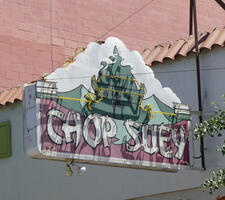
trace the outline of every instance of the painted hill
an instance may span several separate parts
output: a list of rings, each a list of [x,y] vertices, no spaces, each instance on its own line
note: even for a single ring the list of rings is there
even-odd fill
[[[81,85],[76,88],[75,89],[68,92],[58,92],[58,96],[61,97],[65,97],[78,99],[85,100],[85,95],[90,92],[82,85]],[[82,112],[82,108],[85,106],[86,102],[82,101],[71,100],[63,99],[59,99],[58,102],[61,105],[66,108],[70,110],[74,110],[81,113]]]

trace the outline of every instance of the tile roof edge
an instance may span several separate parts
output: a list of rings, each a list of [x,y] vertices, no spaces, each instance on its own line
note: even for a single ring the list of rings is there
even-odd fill
[[[165,60],[172,60],[170,61],[176,60],[176,57],[180,56],[185,57],[195,52],[194,37],[193,35],[190,35],[187,39],[181,38],[173,42],[169,41],[164,43],[163,45],[161,44],[156,45],[153,49],[147,48],[144,49],[141,53],[142,56],[147,66],[152,66],[156,63],[164,63]],[[199,42],[198,40],[199,52],[200,52],[204,49],[211,50],[215,47],[224,47],[225,45],[225,26],[223,27],[216,27],[210,32],[203,32],[199,34]],[[159,51],[159,45],[161,49]],[[157,48],[157,53],[156,51]]]
[[[8,88],[1,91],[0,92],[0,108],[1,108],[7,105],[13,104],[19,101],[20,102],[22,102],[23,90],[23,85],[19,85],[16,87]]]
[[[151,66],[156,64],[163,63],[166,61],[171,60],[171,61],[176,60],[176,58],[181,56],[182,58],[187,56],[194,52],[193,41],[193,34],[186,39],[182,38],[178,39],[174,42],[168,41],[162,44],[155,45],[153,49],[147,48],[144,49],[141,54],[144,60],[147,66]],[[215,46],[225,47],[225,26],[223,27],[216,27],[210,32],[202,32],[199,36],[199,50],[200,52],[204,49],[212,50]],[[5,90],[0,91],[0,108],[5,106],[9,104],[13,104],[17,101],[22,102],[23,90],[23,85],[18,85],[17,87],[9,88],[3,89]],[[67,67],[70,63],[76,59],[77,55],[86,49],[83,47],[79,47],[75,49],[75,54],[69,58],[65,59],[64,65],[61,67]],[[212,37],[216,35],[220,38],[215,38],[214,42],[212,42],[210,36]],[[178,42],[182,40],[184,41],[182,45]],[[99,44],[103,44],[105,42],[100,40]],[[207,40],[207,39],[211,42],[204,44]],[[29,84],[31,84],[37,81],[37,80],[34,80]],[[170,52],[171,48],[174,51],[175,48],[175,52]],[[45,76],[43,74],[39,80],[41,79]],[[221,31],[216,34],[215,31]],[[154,51],[154,55],[150,54]],[[166,52],[166,48],[169,50]],[[176,47],[175,44],[179,45]]]

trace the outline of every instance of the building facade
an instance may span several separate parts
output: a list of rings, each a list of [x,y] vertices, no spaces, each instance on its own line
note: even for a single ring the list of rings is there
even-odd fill
[[[140,0],[124,1],[89,1],[61,0],[37,1],[18,0],[12,1],[0,0],[0,110],[0,123],[10,122],[11,146],[11,152],[7,158],[0,159],[0,191],[1,199],[16,199],[20,200],[37,199],[110,199],[144,199],[155,200],[160,199],[195,200],[216,199],[225,195],[224,189],[220,190],[212,195],[200,192],[199,188],[204,179],[211,176],[211,171],[224,167],[224,159],[215,149],[216,144],[220,142],[222,138],[205,138],[206,171],[202,171],[200,159],[194,159],[191,168],[174,172],[157,171],[138,169],[123,168],[85,164],[88,172],[82,176],[75,174],[71,177],[65,176],[66,165],[64,162],[43,160],[29,158],[24,151],[24,127],[23,123],[24,119],[22,92],[22,84],[42,79],[44,73],[49,73],[61,66],[67,56],[69,62],[77,47],[86,47],[89,42],[96,41],[103,41],[109,36],[114,36],[119,38],[126,44],[129,49],[139,51],[146,65],[152,68],[156,77],[164,87],[168,86],[176,93],[183,103],[190,105],[192,111],[198,111],[198,100],[194,48],[194,38],[177,40],[176,42],[164,42],[170,40],[174,41],[178,38],[187,38],[188,34],[189,12],[189,2],[184,0],[176,0],[172,2],[164,1],[144,1]],[[223,27],[225,18],[224,12],[215,1],[197,1],[199,31],[213,31],[202,34],[199,39],[202,90],[203,116],[206,120],[212,112],[210,105],[211,100],[219,103],[219,97],[225,93],[224,69],[225,67],[224,28],[212,29],[217,26]],[[199,141],[193,141],[192,152],[192,157],[199,157]],[[193,135],[193,128],[197,121],[198,115],[192,115],[192,120],[190,132]]]
[[[44,74],[52,71],[63,64],[65,58],[73,55],[75,47],[85,47],[89,42],[105,40],[108,36],[114,36],[120,38],[130,49],[137,50],[141,52],[146,48],[153,48],[155,44],[160,44],[166,41],[174,41],[178,38],[187,38],[189,33],[188,29],[189,25],[189,1],[183,0],[174,0],[169,2],[165,0],[158,1],[130,0],[121,1],[117,0],[112,1],[98,0],[67,0],[63,1],[57,0],[34,0],[30,1],[26,0],[1,0],[0,5],[1,12],[0,21],[0,57],[0,90],[17,86],[17,85],[32,81],[37,79]],[[225,17],[224,11],[215,1],[207,0],[197,0],[198,26],[199,32],[210,31],[215,27],[220,27],[224,26]]]
[[[11,125],[12,145],[12,157],[6,158],[1,160],[1,178],[3,187],[1,193],[4,199],[38,199],[42,198],[55,199],[67,198],[84,199],[161,199],[159,198],[168,199],[174,198],[181,199],[215,199],[219,196],[225,196],[224,190],[220,190],[212,196],[208,194],[200,192],[199,188],[203,180],[211,175],[211,170],[220,168],[224,166],[224,158],[216,152],[215,147],[220,140],[216,138],[212,139],[208,138],[205,139],[206,166],[207,170],[203,172],[199,159],[193,159],[193,165],[188,169],[180,170],[176,172],[167,172],[137,169],[119,168],[106,166],[90,165],[86,164],[87,173],[81,177],[77,174],[71,177],[65,176],[65,172],[66,166],[64,162],[41,160],[29,158],[24,152],[23,145],[24,147],[23,134],[24,130],[23,125],[23,107],[21,102],[16,102],[5,106],[1,108],[0,122],[10,121]],[[196,80],[195,57],[194,53],[189,52],[185,57],[177,57],[174,61],[166,59],[161,63],[156,63],[151,66],[156,76],[163,86],[169,86],[180,98],[185,103],[191,106],[191,110],[196,111],[198,103]],[[206,120],[211,113],[210,106],[210,102],[214,101],[218,102],[219,97],[224,93],[224,81],[223,76],[224,72],[224,47],[220,45],[212,45],[212,50],[201,49],[200,59],[201,67],[201,77],[203,92],[203,115]],[[198,141],[194,141],[192,156],[197,158],[200,154]],[[197,115],[193,115],[190,131],[193,135],[193,128],[197,121]],[[149,58],[152,52],[150,50],[147,57]],[[11,95],[5,95],[4,100]],[[9,98],[6,103],[11,103]]]

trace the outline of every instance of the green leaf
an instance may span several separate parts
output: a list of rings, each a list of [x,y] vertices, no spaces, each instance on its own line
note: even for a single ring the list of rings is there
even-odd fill
[[[212,137],[216,136],[221,137],[223,134],[225,130],[225,106],[223,105],[218,105],[214,102],[210,103],[213,105],[214,109],[214,115],[211,115],[208,121],[206,121],[206,120],[199,124],[195,126],[194,130],[196,134],[194,135],[195,139],[199,139],[200,136],[203,137],[206,135],[208,135]],[[205,180],[202,185],[203,190],[207,189],[210,194],[219,189],[223,186],[225,186],[225,169],[220,169],[219,171],[215,172],[213,172],[213,174],[211,178]],[[225,156],[225,140],[224,140],[222,145],[216,147],[216,151],[221,151],[222,155]],[[223,99],[223,103],[225,104],[225,94],[224,94],[220,97]]]

